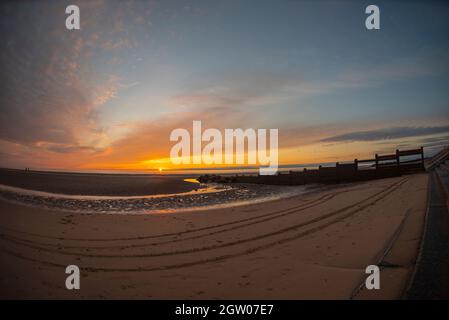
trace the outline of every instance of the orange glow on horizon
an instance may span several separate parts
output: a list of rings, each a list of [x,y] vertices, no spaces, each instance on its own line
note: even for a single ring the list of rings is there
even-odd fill
[[[301,148],[293,148],[279,149],[279,165],[286,165],[315,163],[345,161],[349,161],[355,158],[371,157],[373,155],[370,151],[368,147],[364,147],[355,142],[353,147],[347,144],[334,146],[312,145],[305,146]],[[121,162],[88,163],[80,166],[79,169],[96,170],[153,171],[162,173],[177,170],[200,169],[229,168],[238,168],[259,166],[259,164],[228,164],[223,163],[205,164],[182,164],[176,165],[171,162],[170,158],[157,158],[125,163]]]
[[[39,169],[83,170],[90,171],[130,171],[153,172],[162,174],[177,171],[197,169],[241,169],[245,167],[257,167],[265,165],[247,164],[247,154],[245,154],[245,164],[185,164],[175,165],[167,155],[167,151],[164,146],[154,150],[150,150],[145,154],[140,145],[125,144],[108,148],[106,152],[94,154],[83,152],[75,152],[70,154],[46,153],[35,153],[33,158],[34,164],[26,161],[16,166],[33,167]],[[279,166],[353,161],[355,158],[364,159],[372,158],[375,153],[393,153],[400,145],[415,147],[420,147],[420,140],[413,141],[406,139],[391,139],[393,140],[326,143],[316,143],[278,149],[279,156],[278,161]]]

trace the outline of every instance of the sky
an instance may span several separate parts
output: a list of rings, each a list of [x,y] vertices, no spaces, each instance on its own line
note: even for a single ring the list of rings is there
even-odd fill
[[[176,168],[170,163],[170,132],[177,128],[192,129],[192,120],[201,120],[204,128],[279,128],[279,162],[284,165],[348,160],[423,146],[428,155],[449,142],[449,3],[441,1],[298,1],[289,0],[133,1],[43,1],[4,1],[0,6],[0,167],[76,170],[151,170]],[[67,30],[65,8],[70,4],[79,5],[81,30]],[[374,3],[380,8],[380,30],[367,30],[365,8]]]

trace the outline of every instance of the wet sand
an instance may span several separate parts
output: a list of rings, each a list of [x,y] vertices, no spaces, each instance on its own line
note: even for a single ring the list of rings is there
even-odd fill
[[[191,178],[191,176],[156,174],[105,174],[83,173],[48,172],[34,171],[29,171],[9,169],[0,169],[0,184],[31,190],[41,191],[59,194],[76,195],[130,196],[138,196],[160,194],[168,194],[186,192],[196,189],[199,185],[189,182],[182,181],[186,178]]]
[[[236,299],[331,299],[400,298],[406,287],[414,266],[422,233],[426,206],[428,175],[420,174],[353,184],[296,196],[285,199],[229,208],[190,211],[168,214],[90,214],[58,211],[0,201],[0,298],[69,298]],[[368,291],[359,286],[364,280],[366,266],[372,264],[381,265],[381,289]],[[81,291],[65,290],[65,267],[71,264],[77,264],[81,270]]]

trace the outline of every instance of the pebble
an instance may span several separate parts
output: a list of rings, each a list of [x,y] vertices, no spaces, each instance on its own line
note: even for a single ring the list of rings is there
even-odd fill
[[[134,211],[138,212],[156,210],[174,210],[182,208],[189,208],[202,207],[212,205],[228,204],[231,202],[254,200],[297,194],[304,192],[304,186],[283,186],[255,185],[234,184],[230,187],[226,185],[213,185],[220,192],[213,192],[206,194],[200,192],[183,195],[170,196],[153,198],[111,199],[98,200],[82,199],[71,199],[51,197],[47,197],[17,193],[9,191],[0,191],[0,198],[21,202],[26,204],[49,208],[55,208],[80,212],[99,212],[103,213],[124,212],[129,212]]]

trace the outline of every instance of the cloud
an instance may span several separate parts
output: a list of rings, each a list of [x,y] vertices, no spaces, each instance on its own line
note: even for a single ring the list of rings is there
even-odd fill
[[[365,131],[357,131],[329,137],[319,140],[322,142],[335,142],[358,141],[370,141],[387,140],[411,137],[424,136],[428,135],[439,134],[449,132],[449,126],[420,127],[414,127],[403,126],[399,127],[392,127],[373,130]]]
[[[294,76],[283,73],[255,71],[243,73],[237,70],[230,70],[212,75],[198,75],[191,82],[195,84],[190,90],[171,97],[168,102],[171,106],[186,108],[197,108],[204,109],[208,107],[229,106],[241,106],[266,105],[280,102],[291,103],[308,97],[329,94],[340,91],[382,86],[391,82],[414,78],[435,76],[445,72],[449,66],[443,56],[448,53],[442,50],[434,52],[419,52],[411,56],[384,62],[372,67],[360,67],[354,66],[346,68],[343,72],[331,76],[327,75],[322,75],[319,81],[305,79],[299,75]]]
[[[360,141],[373,141],[403,136],[431,134],[435,128],[390,125],[391,129],[378,129],[353,123],[335,123],[305,128],[288,128],[296,120],[281,107],[286,106],[302,107],[302,98],[361,88],[381,86],[390,81],[437,75],[445,71],[440,61],[448,61],[442,52],[436,57],[420,52],[413,52],[414,57],[394,61],[368,69],[361,66],[344,66],[342,74],[319,74],[319,80],[306,79],[296,70],[277,70],[269,66],[262,66],[259,70],[237,67],[232,64],[210,69],[207,62],[192,72],[181,63],[170,65],[156,56],[165,53],[157,40],[169,32],[160,32],[154,39],[148,36],[158,24],[155,16],[154,26],[149,27],[153,6],[146,8],[148,2],[130,1],[80,1],[82,16],[82,31],[68,32],[64,27],[65,2],[7,2],[0,6],[2,20],[0,24],[0,67],[2,71],[0,78],[0,146],[4,146],[0,160],[8,159],[9,163],[16,164],[18,160],[33,162],[50,167],[61,164],[69,166],[112,164],[166,157],[169,149],[168,134],[174,128],[191,128],[191,120],[202,120],[205,126],[219,128],[280,127],[280,147],[295,147],[313,143],[346,141],[353,139]],[[146,61],[161,62],[162,77],[151,73],[153,65]],[[125,121],[138,118],[138,123],[126,123],[115,128],[113,121]],[[175,80],[165,85],[164,76],[171,78],[172,68]],[[152,91],[152,79],[156,80],[158,90]],[[147,71],[149,80],[138,75]],[[158,52],[151,60],[147,52]],[[348,126],[354,132],[346,134]],[[140,58],[143,62],[136,66]]]
[[[80,145],[82,150],[97,150],[103,142],[104,132],[98,121],[98,109],[109,101],[117,96],[120,88],[119,79],[93,71],[92,65],[98,48],[99,30],[96,18],[104,18],[103,1],[90,1],[81,3],[83,9],[82,32],[69,32],[65,29],[63,20],[51,18],[61,16],[65,11],[64,3],[45,2],[41,3],[16,3],[2,4],[0,9],[8,11],[0,29],[0,66],[2,73],[0,80],[1,91],[0,96],[1,113],[0,118],[0,139],[36,148],[40,145],[43,150],[62,152],[66,153],[78,150]],[[101,38],[106,39],[104,33]]]
[[[188,108],[193,109],[202,109],[222,107],[238,107],[242,109],[248,106],[266,105],[283,99],[285,92],[294,88],[304,81],[297,77],[291,77],[281,73],[259,72],[249,72],[243,73],[239,71],[230,70],[219,74],[198,76],[190,82],[194,83],[193,87],[179,94],[172,96],[168,99],[168,104],[174,107]]]
[[[59,7],[41,6],[35,6],[36,12],[17,5],[8,16],[5,22],[14,33],[1,28],[0,35],[2,39],[0,54],[0,66],[2,70],[0,102],[2,113],[0,120],[0,138],[21,143],[32,143],[43,140],[61,143],[74,142],[77,138],[77,130],[84,128],[89,131],[93,118],[92,107],[90,100],[89,82],[81,78],[85,70],[79,62],[82,55],[84,44],[82,39],[68,35],[65,42],[60,32],[55,31],[53,22],[43,19],[33,19],[28,15],[38,15],[41,10],[48,9],[48,14],[55,14]],[[22,23],[22,19],[29,21],[32,25]]]
[[[133,48],[137,45],[132,43],[131,42],[129,39],[125,38],[121,38],[117,40],[113,40],[111,39],[107,40],[101,44],[101,47],[106,50],[120,49],[123,48]]]
[[[100,149],[89,146],[84,146],[72,144],[55,143],[45,142],[47,141],[43,141],[41,142],[37,142],[35,145],[36,147],[47,150],[51,152],[61,153],[64,154],[80,152],[99,152],[102,150]]]

